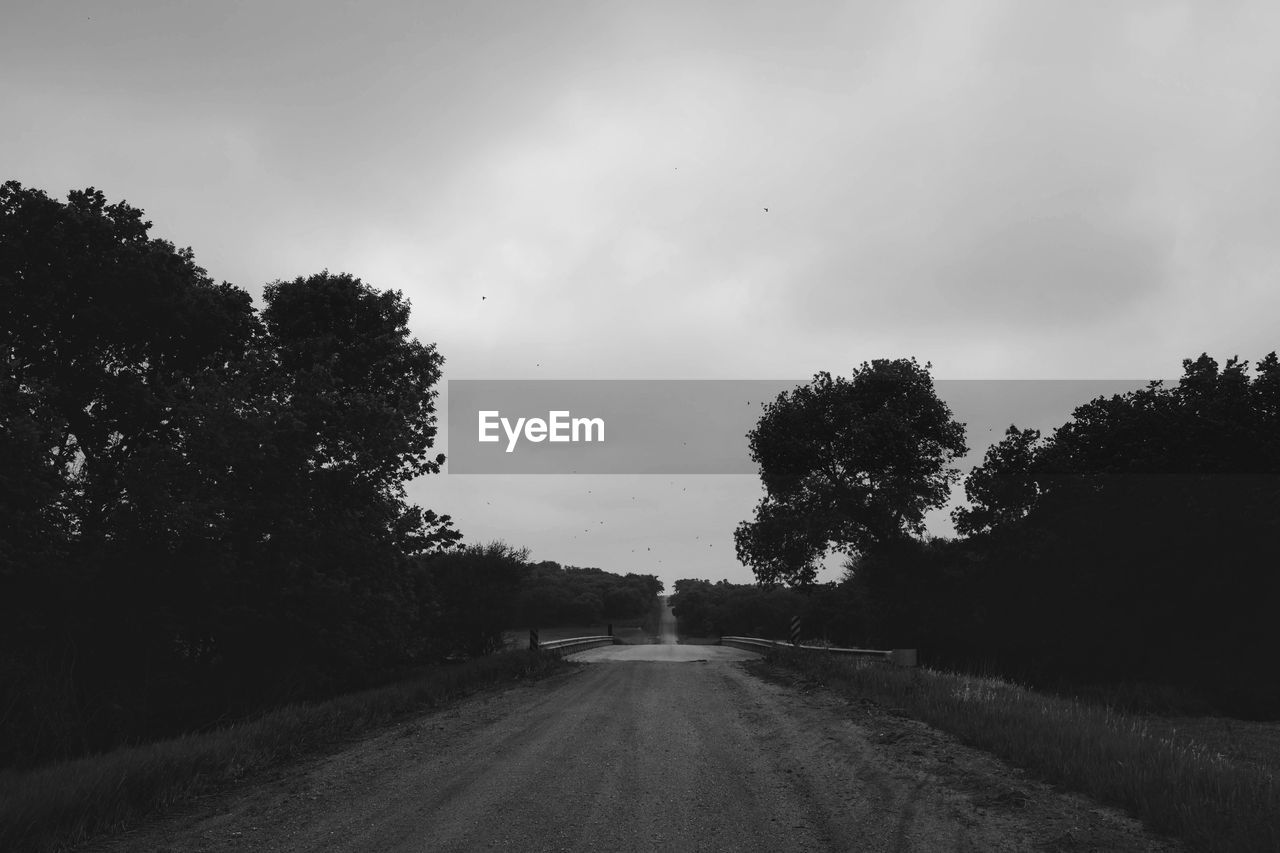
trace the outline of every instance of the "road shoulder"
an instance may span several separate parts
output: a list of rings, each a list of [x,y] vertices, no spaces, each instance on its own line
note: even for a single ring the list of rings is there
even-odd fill
[[[1136,819],[1075,792],[1061,790],[1003,762],[987,752],[968,747],[949,734],[872,701],[842,694],[783,666],[762,659],[741,664],[746,672],[793,695],[797,702],[848,719],[885,763],[934,787],[948,791],[948,799],[957,805],[959,820],[970,826],[982,825],[1006,837],[1022,836],[1033,844],[1032,849],[1050,851],[1135,851],[1179,853],[1185,849],[1178,841],[1151,833]]]
[[[385,774],[388,767],[415,761],[473,736],[496,721],[518,713],[523,707],[554,694],[562,685],[583,675],[579,666],[534,680],[522,680],[483,687],[441,705],[374,728],[366,729],[345,742],[332,744],[324,749],[173,806],[142,823],[119,832],[96,836],[73,848],[76,853],[132,853],[141,849],[163,853],[229,853],[233,851],[291,849],[278,846],[274,839],[306,837],[308,826],[334,813],[350,811],[350,799]]]

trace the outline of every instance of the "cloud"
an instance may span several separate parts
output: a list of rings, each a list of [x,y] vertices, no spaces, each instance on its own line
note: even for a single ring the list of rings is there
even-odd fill
[[[257,293],[262,283],[330,268],[407,294],[416,335],[439,344],[449,378],[787,378],[848,369],[868,358],[918,356],[941,378],[1159,376],[1202,350],[1257,358],[1277,346],[1280,184],[1280,6],[1259,2],[1074,4],[965,0],[953,3],[548,3],[503,6],[388,3],[373,8],[272,2],[247,7],[131,2],[106,13],[30,3],[15,12],[11,29],[24,34],[0,56],[0,94],[12,132],[0,139],[0,155],[13,177],[57,195],[91,184],[145,209],[158,235],[192,247],[208,271]],[[536,538],[550,486],[522,485],[531,524],[484,518],[481,484],[450,498],[478,529]],[[750,511],[750,499],[719,493],[707,499],[706,524],[729,529]],[[656,529],[669,523],[660,512],[642,519]]]

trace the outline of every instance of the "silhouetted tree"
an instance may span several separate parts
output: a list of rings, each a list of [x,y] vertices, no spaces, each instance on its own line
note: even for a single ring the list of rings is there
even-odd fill
[[[425,606],[419,624],[420,630],[430,637],[438,654],[476,656],[487,655],[503,648],[503,631],[514,623],[520,585],[527,566],[528,551],[497,541],[436,554],[417,561],[416,571],[420,573],[428,593],[421,599]]]
[[[1023,677],[1105,681],[1155,681],[1186,686],[1239,709],[1280,708],[1280,693],[1273,683],[1252,676],[1280,651],[1274,615],[1280,601],[1280,459],[1280,364],[1272,353],[1256,364],[1252,379],[1247,364],[1234,357],[1223,366],[1205,354],[1183,362],[1183,376],[1173,388],[1158,382],[1128,394],[1096,399],[1077,407],[1070,420],[1045,439],[1013,428],[966,480],[972,508],[955,513],[957,526],[981,555],[981,571],[973,573],[967,607],[984,604],[990,654]]]
[[[754,521],[743,522],[734,533],[739,561],[751,566],[760,583],[809,584],[815,576],[820,558],[832,549],[849,554],[870,550],[922,530],[925,511],[944,504],[958,472],[947,465],[966,450],[963,425],[955,421],[947,405],[937,397],[928,368],[911,359],[866,362],[847,379],[820,372],[810,384],[778,395],[749,435],[752,459],[758,464],[766,493],[756,508]]]
[[[266,286],[263,317],[275,359],[288,380],[287,390],[289,411],[299,424],[297,439],[307,438],[308,461],[314,468],[343,470],[385,488],[440,469],[444,454],[428,455],[436,434],[434,402],[443,360],[432,345],[424,345],[412,337],[408,325],[410,306],[398,291],[379,292],[349,274],[324,273]]]
[[[441,457],[428,454],[435,436],[434,396],[442,359],[408,333],[408,305],[398,293],[380,293],[350,276],[325,274],[269,285],[261,319],[244,290],[212,282],[187,250],[151,236],[142,212],[92,189],[70,193],[65,204],[11,181],[0,187],[0,507],[0,644],[7,650],[0,668],[0,761],[64,755],[170,731],[284,699],[350,686],[404,660],[419,608],[408,560],[453,545],[459,537],[448,518],[407,504],[403,484],[413,476],[438,470]]]
[[[520,592],[519,620],[522,625],[542,627],[565,626],[581,627],[600,624],[607,620],[617,621],[642,618],[650,611],[664,584],[655,576],[631,573],[623,576],[596,568],[564,567],[549,560],[528,567]]]
[[[6,445],[19,454],[25,476],[5,479],[3,503],[28,508],[15,517],[41,521],[42,535],[23,542],[8,539],[11,550],[0,598],[26,615],[0,626],[5,647],[25,660],[24,672],[4,686],[11,719],[26,719],[32,728],[3,746],[48,753],[94,744],[93,736],[76,726],[92,708],[104,731],[119,730],[142,712],[104,710],[146,706],[144,683],[172,657],[171,574],[158,572],[155,561],[174,541],[185,512],[160,499],[173,475],[191,481],[175,449],[190,440],[197,387],[222,381],[246,357],[260,329],[246,293],[211,281],[188,250],[151,237],[141,212],[122,202],[108,206],[101,191],[72,191],[65,205],[13,181],[0,186],[0,349],[3,353]],[[147,514],[146,506],[162,507],[162,515]]]
[[[1034,505],[1039,493],[1032,467],[1040,434],[1038,430],[1020,430],[1011,424],[1002,440],[988,448],[982,464],[974,468],[965,480],[965,493],[970,505],[953,510],[952,518],[959,534],[969,535],[1025,517]]]

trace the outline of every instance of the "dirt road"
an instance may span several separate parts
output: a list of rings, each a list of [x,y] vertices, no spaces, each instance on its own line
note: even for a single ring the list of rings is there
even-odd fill
[[[757,653],[726,646],[698,645],[678,645],[676,619],[669,606],[664,604],[660,613],[658,644],[604,646],[573,654],[570,658],[576,662],[591,663],[629,661],[704,662],[745,661],[759,658]]]
[[[671,606],[664,597],[660,610],[659,631],[659,643],[669,645],[677,643],[677,621]]]
[[[742,662],[615,661],[583,665],[568,674],[471,698],[452,708],[376,734],[338,753],[281,772],[277,779],[207,799],[179,814],[91,849],[117,851],[467,851],[487,849],[526,851],[886,851],[1169,850],[1125,819],[1076,799],[1060,796],[910,720],[853,706],[820,690],[808,692],[758,677]],[[924,743],[924,757],[906,748]]]

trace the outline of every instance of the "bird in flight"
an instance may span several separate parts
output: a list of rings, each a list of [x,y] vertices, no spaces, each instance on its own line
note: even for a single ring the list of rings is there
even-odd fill
[[[766,207],[762,209],[767,213],[769,209]]]

